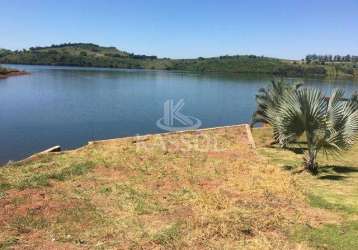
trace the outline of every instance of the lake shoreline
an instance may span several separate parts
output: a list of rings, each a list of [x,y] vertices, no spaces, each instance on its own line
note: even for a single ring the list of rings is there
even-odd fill
[[[353,61],[346,61],[343,63],[337,61],[325,62],[294,60],[252,55],[228,55],[203,58],[205,57],[191,58],[159,58],[156,56],[138,55],[120,50],[114,47],[105,47],[91,43],[66,43],[64,44],[54,45],[42,47],[33,47],[28,50],[18,51],[8,51],[0,55],[0,63],[7,64],[51,65],[62,66],[93,67],[119,68],[124,69],[174,70],[194,72],[244,73],[269,74],[275,77],[326,77],[338,79],[349,77],[352,79],[357,79],[358,73],[357,62]]]
[[[261,72],[244,72],[222,71],[219,70],[215,71],[203,71],[189,70],[167,69],[160,69],[140,68],[117,67],[95,66],[82,66],[78,65],[58,64],[55,65],[51,64],[33,64],[11,63],[3,63],[3,65],[24,66],[37,66],[58,67],[75,68],[81,68],[85,69],[88,68],[92,69],[117,70],[138,70],[151,71],[156,72],[154,71],[174,72],[181,73],[204,74],[209,74],[230,75],[243,76],[250,75],[260,77],[272,77],[272,79],[279,78],[301,78],[306,79],[329,80],[345,80],[358,81],[358,75],[339,74],[337,75],[322,75],[318,74],[306,76],[284,75],[277,74],[273,73]],[[20,71],[24,73],[17,75],[26,75],[31,73],[24,71]],[[0,76],[1,79],[1,73]]]
[[[0,74],[0,79],[7,79],[5,78],[16,76],[29,75],[30,73],[25,71],[11,70],[9,72],[4,74]]]
[[[184,98],[185,106],[181,112],[185,115],[194,117],[202,121],[202,127],[212,127],[246,123],[250,123],[256,105],[255,100],[255,95],[259,89],[265,87],[273,78],[266,75],[250,74],[194,73],[178,72],[159,70],[126,70],[97,68],[46,66],[28,66],[1,64],[2,67],[31,73],[25,77],[12,77],[0,82],[0,110],[2,121],[0,125],[0,136],[4,145],[0,155],[0,165],[5,164],[11,160],[20,160],[55,145],[61,145],[62,149],[72,149],[80,147],[89,141],[147,134],[161,133],[166,132],[157,126],[157,121],[165,116],[164,107],[166,101],[172,100],[174,104]],[[299,81],[304,82],[308,86],[321,88],[329,94],[334,87],[344,88],[347,94],[357,90],[358,85],[349,80],[345,81],[333,81],[317,79],[286,78],[288,82]]]
[[[206,128],[202,128],[191,130],[183,130],[171,132],[155,133],[146,134],[142,135],[120,137],[90,141],[89,141],[84,145],[76,148],[70,149],[61,150],[61,146],[57,145],[33,154],[23,159],[15,161],[11,161],[8,163],[1,165],[0,164],[0,168],[9,165],[27,163],[32,161],[37,160],[45,155],[66,153],[67,152],[75,152],[81,150],[85,147],[96,144],[106,144],[121,141],[132,141],[133,143],[142,142],[154,137],[165,137],[173,135],[188,134],[202,133],[202,132],[219,130],[223,129],[227,130],[228,129],[243,128],[246,132],[247,138],[249,146],[254,149],[256,148],[255,144],[251,130],[250,125],[246,123],[237,124],[231,125],[210,127]]]

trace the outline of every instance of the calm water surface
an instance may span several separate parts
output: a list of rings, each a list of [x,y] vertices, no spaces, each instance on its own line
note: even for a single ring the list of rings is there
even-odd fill
[[[185,114],[198,118],[202,123],[202,127],[209,127],[250,122],[251,116],[255,108],[255,92],[269,82],[270,78],[251,76],[181,73],[177,72],[134,70],[118,70],[89,68],[10,65],[11,67],[29,71],[30,75],[9,78],[0,80],[0,164],[4,164],[10,160],[17,160],[55,145],[60,145],[65,149],[75,148],[85,144],[91,140],[106,139],[141,134],[165,132],[156,126],[157,120],[163,116],[163,105],[165,101],[171,99],[176,102],[184,98],[185,105],[181,111]],[[315,86],[329,91],[338,86],[345,89],[347,94],[358,89],[358,84],[349,80],[328,81],[324,80],[306,80],[305,84]]]

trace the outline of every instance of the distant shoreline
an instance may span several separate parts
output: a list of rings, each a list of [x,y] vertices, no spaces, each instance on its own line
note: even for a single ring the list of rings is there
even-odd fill
[[[3,73],[0,72],[0,79],[4,79],[9,77],[16,76],[26,75],[30,74],[29,72],[16,70],[14,69],[7,69],[7,72]]]
[[[344,78],[349,79],[358,79],[358,62],[354,61],[335,62],[335,61],[330,62],[310,60],[291,60],[252,55],[227,55],[207,58],[201,57],[189,59],[181,59],[159,58],[156,56],[138,55],[120,50],[114,47],[105,47],[90,43],[64,43],[66,44],[53,45],[45,47],[32,47],[27,50],[18,51],[2,50],[0,57],[0,63],[5,64],[18,64],[37,65],[60,66],[93,67],[124,69],[168,70],[172,71],[225,73],[251,74],[262,74],[280,77],[310,77],[338,79]]]
[[[80,68],[100,69],[111,70],[136,70],[157,71],[161,71],[174,72],[204,74],[215,74],[246,75],[251,75],[271,77],[278,78],[280,77],[314,79],[327,79],[334,80],[332,79],[341,80],[351,80],[356,82],[358,80],[358,76],[346,74],[330,75],[324,75],[318,74],[298,76],[294,75],[282,75],[273,73],[261,72],[242,72],[220,71],[197,71],[189,70],[167,69],[161,69],[139,68],[115,67],[98,66],[82,65],[57,64],[44,64],[36,63],[38,64],[30,63],[2,63],[5,67],[8,65],[15,67],[18,65],[29,66],[42,66],[57,67]],[[3,77],[0,72],[0,79],[5,78],[9,76],[18,76],[31,74],[30,72],[24,71],[17,71],[20,73],[11,74],[7,76]]]

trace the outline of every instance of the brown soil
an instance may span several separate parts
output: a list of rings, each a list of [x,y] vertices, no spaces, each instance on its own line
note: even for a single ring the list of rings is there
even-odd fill
[[[0,79],[3,79],[8,77],[17,76],[27,75],[31,73],[29,73],[24,71],[11,71],[5,74],[0,74]]]

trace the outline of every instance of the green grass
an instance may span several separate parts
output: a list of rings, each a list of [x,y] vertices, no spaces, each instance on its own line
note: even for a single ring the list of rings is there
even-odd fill
[[[113,194],[117,195],[118,199],[119,199],[120,209],[125,210],[130,210],[139,215],[148,214],[152,214],[150,213],[165,211],[166,209],[161,206],[160,203],[155,200],[153,195],[148,192],[139,190],[140,189],[135,189],[129,185],[125,184],[115,185],[114,189]]]
[[[302,187],[304,187],[308,203],[313,207],[319,208],[331,213],[339,218],[335,224],[331,223],[324,224],[318,227],[301,226],[294,230],[292,236],[295,241],[306,242],[311,246],[320,249],[355,249],[358,244],[358,148],[357,144],[349,151],[344,153],[339,157],[327,157],[323,155],[319,155],[318,161],[319,165],[319,173],[315,176],[311,175],[303,170],[303,152],[297,149],[301,149],[302,145],[297,144],[292,146],[290,150],[281,149],[276,146],[268,146],[270,141],[271,130],[268,128],[254,130],[254,136],[259,146],[258,150],[265,159],[295,176]]]
[[[181,233],[181,224],[183,223],[177,222],[170,225],[158,232],[153,236],[153,240],[161,245],[165,246],[166,247],[173,247],[180,241]]]
[[[356,207],[349,206],[339,203],[330,202],[328,201],[324,198],[320,196],[313,194],[309,194],[307,195],[310,205],[313,207],[321,208],[331,210],[338,212],[348,213],[349,214],[353,214],[358,213],[358,208]]]
[[[333,249],[348,250],[357,249],[358,243],[358,221],[350,221],[339,225],[335,224],[327,224],[318,228],[303,226],[297,229],[293,236],[294,239],[298,241],[304,241],[309,242],[312,247],[319,249]]]
[[[11,184],[5,182],[1,182],[0,185],[0,192],[3,191],[5,191],[11,188]]]
[[[16,245],[16,243],[20,240],[16,237],[11,237],[1,242],[0,243],[0,250],[3,250],[12,249],[12,246]]]
[[[64,181],[70,178],[88,173],[94,166],[92,162],[85,162],[87,163],[76,164],[72,165],[72,166],[61,169],[62,170],[46,173],[41,173],[33,175],[31,177],[21,180],[16,186],[21,189],[23,189],[31,187],[38,187],[49,186],[50,184],[50,180]]]
[[[11,227],[15,228],[19,233],[28,233],[32,230],[37,230],[46,228],[48,225],[48,221],[43,217],[35,215],[35,214],[30,213],[25,216],[19,216],[15,217],[11,223]]]

